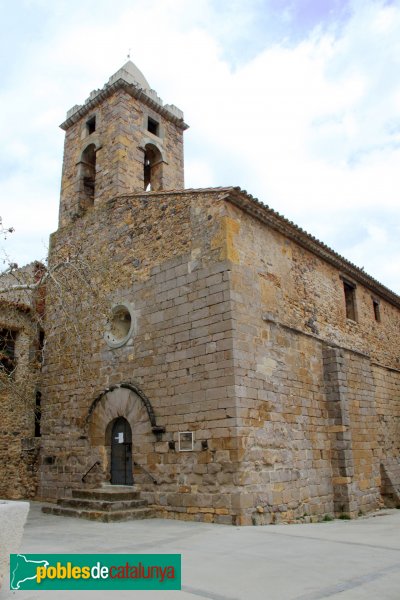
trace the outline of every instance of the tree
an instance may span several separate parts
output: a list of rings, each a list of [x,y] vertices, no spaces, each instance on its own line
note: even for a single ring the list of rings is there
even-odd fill
[[[14,232],[14,228],[12,227],[4,227],[2,220],[2,218],[0,215],[0,235],[2,235],[6,240],[7,235]]]
[[[29,391],[34,383],[38,388],[42,369],[45,364],[47,341],[51,341],[53,362],[57,361],[61,364],[72,360],[76,366],[77,377],[83,377],[85,373],[85,355],[89,352],[87,331],[92,325],[94,311],[106,328],[110,318],[109,302],[99,292],[95,282],[109,275],[109,270],[105,260],[95,265],[84,257],[82,249],[64,246],[55,264],[46,264],[36,261],[22,268],[12,262],[0,276],[0,326],[3,336],[0,335],[0,342],[3,346],[4,359],[0,365],[0,390],[5,389],[21,399],[28,400],[20,378],[16,377],[19,363],[12,354],[19,328],[15,323],[9,328],[5,313],[12,311],[29,315],[32,327],[30,332],[31,342],[29,353]],[[53,309],[60,318],[49,321],[46,317],[46,297],[51,298]],[[82,322],[82,300],[90,297],[90,312],[86,311],[86,319]],[[68,347],[70,351],[66,351],[65,338],[70,340]],[[21,329],[26,330],[26,324]]]
[[[40,445],[41,389],[45,377],[52,379],[49,371],[56,369],[58,373],[70,373],[72,364],[76,383],[83,382],[91,373],[90,363],[87,359],[93,352],[91,339],[99,336],[99,321],[103,332],[109,320],[109,301],[99,293],[99,282],[112,276],[106,257],[94,262],[85,257],[82,248],[64,243],[53,255],[53,260],[45,263],[36,261],[22,268],[10,261],[4,272],[0,274],[0,403],[2,414],[2,429],[0,436],[0,474],[0,496],[15,498],[35,496],[36,490],[36,477],[31,475],[38,470],[38,457]],[[46,299],[52,306],[51,318],[46,315]],[[6,236],[13,228],[3,229]]]

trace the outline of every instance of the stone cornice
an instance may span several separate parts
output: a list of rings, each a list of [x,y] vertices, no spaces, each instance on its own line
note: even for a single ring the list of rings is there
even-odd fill
[[[124,78],[120,78],[110,84],[106,84],[103,88],[92,93],[87,101],[82,105],[75,107],[68,112],[67,118],[60,126],[61,129],[66,130],[79,120],[90,112],[103,101],[120,89],[124,90],[133,97],[139,100],[153,110],[168,120],[172,122],[183,131],[189,127],[184,121],[180,110],[170,105],[163,105],[158,97],[149,90],[145,90],[138,85],[127,82]]]

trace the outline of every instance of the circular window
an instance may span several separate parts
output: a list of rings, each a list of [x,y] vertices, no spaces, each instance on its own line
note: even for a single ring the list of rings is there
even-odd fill
[[[124,304],[120,304],[113,307],[111,316],[107,330],[104,336],[105,340],[110,347],[115,348],[122,346],[128,341],[132,334],[134,326],[134,319],[130,307]]]

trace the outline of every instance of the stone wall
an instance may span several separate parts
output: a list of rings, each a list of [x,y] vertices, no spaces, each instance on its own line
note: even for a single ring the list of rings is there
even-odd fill
[[[378,422],[378,441],[380,452],[381,487],[384,501],[389,506],[400,507],[400,391],[400,372],[396,370],[389,370],[373,363],[372,368],[375,386],[376,410]]]
[[[264,334],[254,346],[255,362],[251,367],[245,357],[243,347],[235,352],[239,382],[241,427],[239,431],[243,448],[238,483],[242,486],[243,524],[276,522],[333,513],[333,497],[331,459],[332,444],[327,405],[322,382],[324,378],[321,344],[315,342],[311,337],[301,336],[274,323],[264,325]]]
[[[37,335],[36,325],[32,321],[29,308],[17,304],[9,303],[3,300],[0,304],[0,329],[10,329],[16,332],[15,347],[16,368],[10,376],[1,372],[0,381],[0,402],[1,410],[0,433],[0,497],[11,499],[30,498],[35,496],[37,489],[37,475],[40,438],[35,438],[35,395],[39,375],[35,343]]]
[[[392,369],[399,361],[399,309],[380,298],[381,322],[375,320],[372,300],[377,293],[356,282],[357,322],[346,319],[342,276],[347,274],[344,260],[343,271],[335,268],[290,239],[234,206],[227,205],[225,237],[231,262],[231,295],[235,319],[234,342],[235,379],[239,408],[238,444],[242,447],[238,484],[242,487],[242,524],[265,523],[304,518],[322,518],[326,515],[355,515],[378,508],[383,489],[379,465],[390,461],[394,481],[400,482],[394,463],[398,465],[398,371]],[[379,429],[379,413],[386,416],[393,439]],[[376,374],[379,369],[381,390],[377,389]],[[373,368],[371,360],[382,364]]]
[[[348,510],[353,516],[357,511],[361,514],[375,509],[379,506],[381,487],[380,462],[384,456],[383,449],[379,447],[377,406],[375,395],[375,383],[369,357],[347,351],[346,355],[347,395],[347,402],[349,414],[349,429],[351,433],[352,451],[354,466],[354,475],[352,481],[354,487],[353,510]]]

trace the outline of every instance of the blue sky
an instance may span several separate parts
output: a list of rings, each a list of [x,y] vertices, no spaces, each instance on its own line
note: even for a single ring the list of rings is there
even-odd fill
[[[63,133],[58,127],[70,107],[85,100],[92,89],[100,88],[125,61],[129,48],[132,59],[164,101],[181,107],[191,128],[185,134],[186,187],[239,185],[307,230],[400,294],[400,4],[379,0],[148,0],[144,3],[136,0],[56,0],[0,0],[2,18],[0,99],[2,108],[0,115],[0,213],[5,225],[14,225],[16,232],[1,242],[2,254],[21,264],[45,257],[48,235],[57,228]]]

